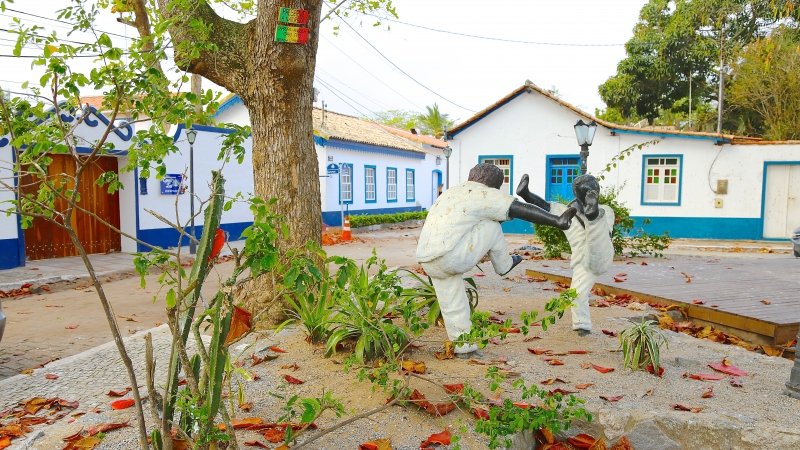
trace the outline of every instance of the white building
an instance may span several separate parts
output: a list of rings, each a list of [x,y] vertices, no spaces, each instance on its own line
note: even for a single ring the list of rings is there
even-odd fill
[[[340,226],[342,211],[346,215],[379,214],[415,211],[429,208],[441,192],[446,175],[446,161],[442,150],[447,145],[443,141],[427,136],[423,136],[381,125],[361,119],[315,108],[313,114],[315,135],[314,140],[318,159],[322,201],[322,220],[326,225]],[[215,116],[218,122],[249,125],[249,113],[238,96],[232,96],[222,102]]]
[[[599,120],[527,81],[524,85],[448,132],[448,144],[454,149],[450,160],[453,184],[465,181],[470,168],[480,162],[493,163],[505,170],[507,178],[503,188],[513,194],[522,174],[530,174],[530,190],[549,200],[559,197],[572,198],[571,182],[579,172],[579,151],[573,127],[577,120],[594,120],[599,124],[588,158],[588,172],[605,176],[600,185],[620,188],[620,199],[629,208],[639,227],[647,217],[652,221],[645,229],[652,233],[668,232],[673,237],[723,239],[787,239],[793,228],[800,226],[800,141],[771,142],[738,136],[623,126]],[[505,231],[531,233],[533,228],[525,222],[515,220],[504,224]],[[627,154],[626,148],[651,141],[655,141]],[[604,174],[605,166],[615,161],[617,165]]]

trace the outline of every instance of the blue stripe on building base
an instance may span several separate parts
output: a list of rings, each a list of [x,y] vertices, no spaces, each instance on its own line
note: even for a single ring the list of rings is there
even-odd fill
[[[139,239],[157,247],[165,248],[178,247],[179,234],[174,228],[159,228],[157,229],[151,229],[139,230],[137,234]],[[238,223],[221,224],[220,228],[227,232],[230,241],[242,240],[241,235],[244,229],[252,225],[252,222],[240,222]],[[137,244],[137,251],[142,252],[150,251],[150,248],[141,244]],[[195,226],[195,235],[199,237],[203,231],[203,225]],[[190,245],[188,237],[183,237],[179,245],[186,246]]]
[[[513,234],[534,234],[533,225],[529,222],[519,219],[514,219],[502,223],[501,227],[504,233]]]
[[[24,261],[20,261],[20,246],[19,239],[15,238],[13,239],[0,239],[0,269],[8,269],[23,266]]]
[[[763,228],[761,218],[722,218],[700,217],[649,217],[650,222],[643,226],[645,217],[632,217],[635,222],[635,230],[642,228],[648,233],[658,235],[668,232],[669,236],[675,238],[710,239],[753,240],[761,240]]]
[[[344,212],[346,216],[365,215],[387,214],[391,214],[404,212],[421,211],[422,207],[399,207],[395,208],[382,208],[359,210],[349,210]],[[341,211],[326,211],[322,213],[322,221],[326,226],[338,227],[342,225],[341,218]]]

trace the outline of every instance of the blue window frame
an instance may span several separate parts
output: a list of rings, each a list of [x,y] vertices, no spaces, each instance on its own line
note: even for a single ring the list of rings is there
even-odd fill
[[[340,168],[339,181],[339,202],[342,204],[353,204],[353,165],[351,164],[343,163]]]
[[[683,155],[643,155],[642,174],[641,205],[679,206],[681,202],[682,172],[682,165]]]
[[[397,168],[391,167],[387,167],[386,171],[387,189],[387,202],[397,202],[398,197],[397,194]]]
[[[478,159],[478,163],[492,164],[500,168],[503,172],[504,176],[504,180],[500,190],[513,195],[513,155],[479,155]]]
[[[406,169],[406,201],[411,202],[415,201],[415,173],[414,169]]]
[[[365,203],[376,203],[377,199],[376,167],[377,166],[371,165],[365,165],[364,168],[365,197]]]

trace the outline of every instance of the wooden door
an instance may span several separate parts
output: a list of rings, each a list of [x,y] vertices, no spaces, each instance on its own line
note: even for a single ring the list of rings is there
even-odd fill
[[[116,227],[120,227],[119,210],[119,197],[117,193],[109,194],[105,186],[97,186],[96,181],[104,172],[117,172],[118,168],[117,158],[112,157],[98,157],[87,166],[80,178],[78,188],[80,197],[79,206],[89,211]],[[59,227],[42,219],[35,219],[32,227],[25,230],[25,243],[27,258],[32,260],[53,258],[78,255],[67,233]],[[79,239],[88,253],[104,253],[121,250],[121,237],[92,215],[77,210],[72,217],[72,224],[77,232]],[[52,184],[64,183],[71,188],[76,171],[75,161],[69,155],[51,155],[53,162],[48,169],[48,179]],[[30,176],[21,177],[23,193],[35,194],[38,190],[38,183],[32,183]],[[64,211],[67,203],[57,199],[55,206],[58,211]]]

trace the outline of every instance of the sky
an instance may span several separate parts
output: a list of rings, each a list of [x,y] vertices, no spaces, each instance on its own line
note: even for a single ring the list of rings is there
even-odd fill
[[[399,18],[386,20],[374,27],[377,17],[354,14],[344,19],[332,16],[321,24],[315,85],[329,110],[357,116],[373,116],[380,111],[395,110],[421,111],[435,103],[457,123],[467,119],[509,93],[528,80],[545,89],[555,89],[561,98],[591,113],[604,106],[596,88],[616,72],[617,63],[625,56],[624,43],[630,38],[644,0],[553,0],[393,0]],[[26,24],[43,26],[41,33],[54,31],[67,39],[88,41],[92,36],[75,34],[67,37],[68,24],[56,21],[57,11],[67,4],[67,0],[18,0],[7,6],[15,11],[0,12],[0,29],[9,29],[13,17],[20,17]],[[0,56],[0,86],[19,93],[23,80],[39,78],[29,61]],[[113,14],[106,12],[97,27],[119,36],[111,36],[116,45],[124,46],[136,32],[116,22]],[[0,55],[11,55],[15,35],[0,31]],[[464,36],[457,33],[493,38],[485,39]],[[25,54],[38,53],[36,49],[26,49]],[[323,16],[330,9],[326,1]]]

